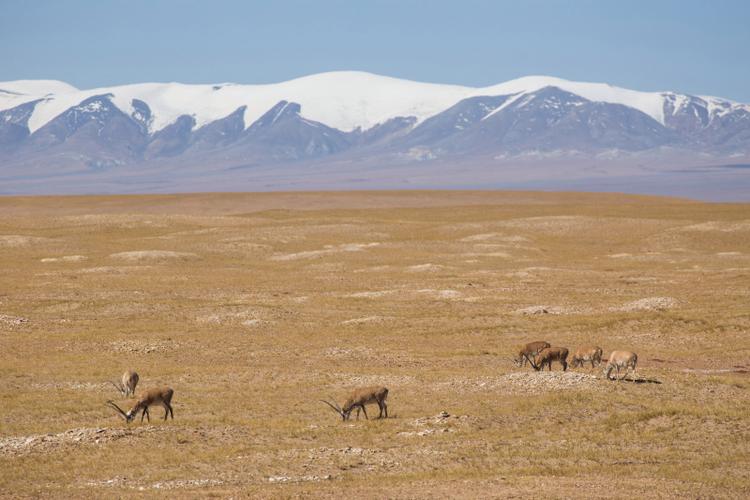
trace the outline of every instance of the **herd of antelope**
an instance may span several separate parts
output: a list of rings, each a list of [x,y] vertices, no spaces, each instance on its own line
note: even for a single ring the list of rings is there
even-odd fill
[[[343,421],[348,421],[354,409],[358,420],[360,412],[369,420],[365,406],[369,404],[377,404],[379,411],[378,418],[388,418],[387,396],[389,392],[387,388],[382,386],[359,387],[352,391],[341,407],[331,398],[322,401],[339,415]],[[537,371],[542,371],[546,365],[551,372],[553,361],[562,364],[563,371],[567,371],[569,350],[564,347],[552,347],[547,341],[536,341],[524,345],[513,359],[515,365],[521,367],[528,363]],[[138,397],[127,413],[111,400],[106,403],[129,424],[141,411],[141,423],[145,416],[150,423],[149,407],[161,406],[165,409],[164,421],[170,416],[174,420],[174,414],[171,404],[174,391],[169,387],[159,387],[146,390]],[[613,370],[617,372],[618,380],[623,380],[631,369],[635,381],[636,372],[637,354],[627,351],[612,351],[603,372],[608,380]],[[571,358],[570,367],[582,367],[589,362],[592,369],[602,363],[602,348],[595,346],[577,349]],[[120,383],[110,382],[125,397],[134,396],[136,387],[139,381],[139,374],[130,370],[123,373]],[[624,370],[623,376],[619,377],[621,370]]]
[[[377,404],[380,410],[378,418],[388,417],[388,410],[386,400],[388,396],[388,389],[382,386],[369,386],[355,389],[346,400],[342,408],[331,397],[331,401],[321,400],[339,414],[344,421],[349,420],[352,412],[355,408],[357,421],[361,412],[369,419],[365,407],[369,404]],[[174,391],[169,387],[159,387],[146,390],[138,397],[130,409],[126,412],[110,399],[106,404],[116,411],[117,415],[121,417],[128,423],[134,420],[140,411],[142,423],[145,416],[150,423],[149,408],[153,406],[162,406],[165,411],[164,417],[165,422],[169,416],[174,420],[174,414],[171,402]],[[110,382],[124,397],[134,396],[136,387],[140,379],[139,375],[135,371],[129,370],[123,374],[119,383]]]
[[[569,350],[564,347],[552,347],[547,341],[536,341],[524,345],[519,351],[517,356],[512,359],[515,365],[520,367],[525,366],[527,362],[537,371],[543,370],[546,365],[550,371],[554,360],[558,362],[563,366],[563,371],[567,371]],[[607,360],[604,370],[605,378],[610,379],[611,371],[616,370],[618,380],[623,380],[631,369],[634,381],[636,375],[637,354],[629,351],[613,351]],[[603,349],[597,346],[588,346],[578,349],[573,353],[570,364],[571,367],[584,367],[586,363],[590,363],[592,369],[602,363]],[[620,370],[624,371],[620,378]]]

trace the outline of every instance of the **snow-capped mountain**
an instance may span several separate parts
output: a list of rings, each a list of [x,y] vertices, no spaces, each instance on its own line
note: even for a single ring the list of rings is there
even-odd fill
[[[69,174],[123,176],[158,176],[180,164],[186,174],[232,177],[232,172],[275,166],[278,173],[298,162],[332,165],[342,171],[352,165],[382,167],[416,164],[480,165],[489,170],[510,162],[590,158],[600,161],[652,161],[697,158],[693,163],[745,161],[750,157],[750,106],[719,98],[664,92],[640,92],[598,83],[574,82],[551,77],[526,77],[483,88],[422,83],[357,72],[331,72],[269,85],[150,83],[81,90],[56,80],[0,82],[0,179],[40,179]],[[180,174],[171,174],[176,183]]]

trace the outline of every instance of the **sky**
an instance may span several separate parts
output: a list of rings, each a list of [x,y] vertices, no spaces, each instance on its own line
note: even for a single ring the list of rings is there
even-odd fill
[[[82,88],[151,81],[197,83],[272,83],[323,71],[358,70],[421,81],[484,86],[527,75],[548,75],[574,80],[603,82],[644,91],[670,90],[701,95],[714,95],[750,103],[750,1],[640,0],[499,1],[457,0],[338,1],[120,0],[0,0],[0,81],[23,79],[58,79]]]

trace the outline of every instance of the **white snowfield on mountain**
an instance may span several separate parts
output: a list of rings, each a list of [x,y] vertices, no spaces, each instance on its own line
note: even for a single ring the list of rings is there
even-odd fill
[[[365,130],[396,117],[414,117],[420,122],[443,111],[468,97],[513,95],[513,102],[529,93],[548,87],[556,87],[591,101],[624,105],[641,111],[664,125],[664,104],[668,98],[678,107],[688,103],[687,96],[666,92],[641,92],[599,83],[575,82],[547,76],[529,76],[482,88],[416,82],[356,71],[342,71],[316,74],[279,83],[258,85],[218,84],[146,83],[80,90],[63,82],[51,80],[28,80],[0,82],[0,110],[8,109],[33,100],[44,99],[36,105],[27,124],[32,133],[68,109],[93,96],[110,94],[112,102],[127,115],[134,115],[133,99],[144,101],[151,109],[150,133],[156,132],[175,122],[180,115],[190,115],[195,119],[197,128],[227,116],[245,105],[244,124],[248,127],[281,100],[301,104],[301,117],[347,132],[359,128]],[[750,110],[750,106],[712,97],[699,97],[704,100],[711,116],[719,116],[739,107]]]

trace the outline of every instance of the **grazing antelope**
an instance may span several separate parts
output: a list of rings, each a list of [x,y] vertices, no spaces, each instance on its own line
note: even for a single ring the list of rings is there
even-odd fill
[[[616,369],[618,377],[621,369],[624,368],[625,372],[622,377],[617,380],[623,380],[627,375],[629,369],[632,368],[633,377],[635,381],[636,374],[637,354],[629,351],[613,351],[610,355],[606,366],[604,370],[605,377],[610,380],[610,375],[613,369]]]
[[[527,360],[531,365],[531,360],[544,349],[550,347],[549,343],[545,341],[536,341],[524,345],[520,350],[517,357],[512,359],[515,365],[521,367],[525,366]]]
[[[138,411],[142,411],[141,423],[145,415],[150,423],[149,407],[159,405],[163,406],[165,410],[164,420],[166,421],[169,414],[174,419],[173,410],[171,405],[171,401],[173,394],[173,389],[166,387],[149,389],[143,392],[130,410],[126,413],[111,400],[106,403],[116,410],[120,416],[124,418],[128,424],[136,417]]]
[[[388,389],[382,386],[372,386],[370,387],[364,387],[355,389],[344,403],[343,408],[338,406],[334,400],[330,402],[325,400],[320,400],[329,406],[341,416],[344,421],[349,419],[353,409],[357,407],[357,420],[361,409],[365,416],[369,421],[364,405],[376,403],[380,409],[378,418],[388,417],[388,411],[386,401],[388,394]]]
[[[129,370],[122,375],[120,384],[113,382],[110,383],[117,389],[125,396],[134,395],[136,387],[139,381],[139,375],[135,371]]]
[[[570,365],[572,367],[583,366],[585,362],[590,362],[592,370],[597,365],[599,365],[602,361],[603,350],[597,346],[588,346],[577,349],[573,354]]]
[[[569,352],[567,348],[561,347],[549,347],[544,349],[537,355],[533,364],[532,365],[536,371],[542,371],[546,363],[550,372],[552,361],[559,361],[563,367],[563,371],[566,371],[568,366],[567,357]]]

